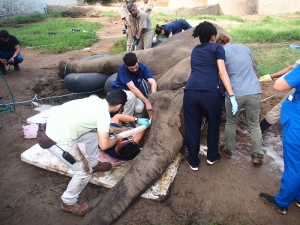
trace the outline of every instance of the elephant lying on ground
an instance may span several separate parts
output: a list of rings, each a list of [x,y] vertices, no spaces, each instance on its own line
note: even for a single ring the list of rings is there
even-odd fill
[[[110,189],[103,199],[97,199],[92,211],[86,215],[80,224],[109,224],[119,217],[126,208],[160,177],[168,165],[172,162],[182,146],[184,141],[183,104],[183,89],[189,77],[191,71],[190,64],[190,55],[193,48],[199,43],[199,39],[192,37],[193,28],[184,32],[177,34],[155,47],[151,49],[136,51],[139,61],[144,62],[152,72],[154,77],[158,84],[158,92],[152,94],[148,96],[153,105],[153,113],[152,124],[141,153],[134,160],[134,162],[130,169],[120,182]],[[66,66],[67,60],[59,61],[57,74],[62,78],[69,73],[81,73],[90,72],[112,74],[118,71],[119,65],[123,62],[122,58],[125,52],[117,55],[85,61],[69,61]],[[218,33],[227,31],[216,25]]]

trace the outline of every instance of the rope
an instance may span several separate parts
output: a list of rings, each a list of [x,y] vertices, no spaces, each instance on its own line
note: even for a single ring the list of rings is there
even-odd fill
[[[105,88],[102,88],[95,91],[89,92],[72,93],[58,96],[51,96],[42,98],[38,98],[38,96],[36,93],[35,95],[31,100],[27,100],[19,102],[13,102],[15,101],[11,102],[13,103],[1,104],[7,106],[11,105],[15,105],[14,106],[18,104],[30,103],[31,102],[44,100],[49,99],[57,99],[69,96],[79,95],[90,94],[98,92],[104,89]]]
[[[64,70],[64,77],[65,79],[67,67],[68,63],[72,60],[69,59],[66,63]]]
[[[261,102],[263,102],[267,100],[280,94],[284,92],[279,92],[269,97],[267,97],[267,98],[262,100]]]
[[[277,93],[262,100],[260,101],[263,102],[269,99],[278,95],[282,93],[285,93],[283,92],[279,92]],[[243,108],[239,111],[243,111],[245,109]]]

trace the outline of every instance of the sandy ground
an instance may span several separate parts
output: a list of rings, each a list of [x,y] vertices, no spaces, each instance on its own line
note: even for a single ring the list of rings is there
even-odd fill
[[[280,180],[283,169],[281,135],[281,127],[278,122],[270,128],[263,136],[263,148],[265,156],[263,165],[258,167],[251,165],[251,145],[244,113],[242,113],[237,131],[237,146],[232,158],[229,160],[223,157],[219,162],[212,166],[206,165],[204,156],[200,156],[202,161],[198,172],[191,171],[186,162],[182,161],[175,179],[165,200],[160,202],[138,198],[118,219],[114,224],[205,224],[201,219],[208,221],[217,221],[221,224],[271,224],[275,225],[288,224],[300,224],[300,210],[292,203],[286,216],[277,213],[260,202],[257,194],[264,192],[275,195],[280,187]],[[38,113],[35,109],[35,105],[29,102],[16,105],[16,111],[0,115],[0,138],[1,142],[0,153],[0,168],[2,172],[0,176],[0,193],[2,197],[0,203],[0,224],[54,224],[58,225],[77,224],[80,218],[64,212],[60,208],[60,196],[66,188],[70,178],[38,168],[21,161],[20,156],[22,152],[36,144],[36,139],[23,139],[22,125],[26,125],[26,119]],[[106,27],[99,33],[101,40],[91,46],[91,50],[80,50],[53,55],[39,54],[33,49],[23,47],[22,52],[25,59],[21,66],[21,71],[10,70],[5,77],[10,87],[16,102],[30,101],[37,93],[39,97],[52,96],[69,93],[59,79],[55,72],[57,62],[65,58],[82,59],[94,54],[107,53],[115,40],[121,37],[122,23],[103,18],[101,20]],[[81,194],[80,199],[89,201],[100,195],[104,196],[108,189],[102,187],[89,184]],[[280,94],[262,103],[261,117],[280,101],[284,94]],[[1,103],[11,103],[12,101],[9,91],[3,79],[0,84]],[[262,85],[263,94],[262,100],[276,93],[273,89],[272,83]],[[221,127],[221,145],[224,137],[224,118]],[[213,21],[225,27],[226,21]],[[100,21],[100,18],[92,18],[91,21]]]

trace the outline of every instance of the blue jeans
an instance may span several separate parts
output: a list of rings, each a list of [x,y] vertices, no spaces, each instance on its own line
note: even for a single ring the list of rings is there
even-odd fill
[[[7,61],[11,59],[11,58],[14,54],[14,52],[5,52],[0,50],[0,58],[2,59],[6,59]],[[15,56],[14,63],[14,65],[17,65],[23,61],[23,56],[20,54],[18,54],[16,58]]]
[[[262,136],[260,128],[259,119],[260,110],[261,106],[261,94],[252,94],[254,95],[249,95],[238,97],[236,99],[238,105],[238,109],[240,110],[243,105],[246,113],[246,117],[251,137],[251,142],[253,151],[251,155],[254,156],[263,156],[262,145]],[[224,149],[228,152],[232,153],[235,147],[236,131],[236,127],[238,120],[240,111],[239,110],[234,117],[232,114],[232,108],[230,100],[227,97],[225,100],[226,114],[225,137],[225,145]]]

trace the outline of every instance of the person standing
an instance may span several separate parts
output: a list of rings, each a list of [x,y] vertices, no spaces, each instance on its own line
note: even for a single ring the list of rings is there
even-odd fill
[[[244,106],[247,122],[250,130],[252,147],[253,150],[251,155],[252,159],[252,163],[258,165],[262,163],[263,156],[262,145],[262,136],[259,124],[259,119],[261,104],[261,88],[256,74],[253,68],[253,64],[254,60],[251,52],[249,48],[242,44],[231,44],[230,37],[223,33],[221,33],[216,41],[224,47],[226,60],[225,61],[226,69],[228,73],[233,90],[235,94],[238,107],[240,110]],[[236,115],[232,115],[231,110],[231,104],[229,99],[225,98],[226,115],[225,136],[225,146],[221,146],[220,150],[226,158],[230,159],[235,147],[236,131],[236,127],[239,116],[239,110]]]
[[[111,169],[111,163],[103,162],[98,161],[98,146],[104,150],[116,145],[120,143],[123,138],[117,134],[111,139],[109,135],[111,115],[120,111],[123,107],[127,100],[126,93],[121,89],[110,92],[104,100],[95,95],[82,99],[70,101],[62,105],[47,119],[47,123],[39,126],[37,137],[38,142],[42,148],[47,149],[64,163],[68,168],[72,170],[74,174],[64,193],[61,197],[62,201],[61,209],[65,211],[70,212],[78,216],[83,216],[91,210],[91,206],[86,203],[78,201],[78,197],[89,181],[92,177],[92,173],[98,171],[103,172]],[[82,154],[76,143],[84,143],[85,147],[86,157]],[[91,131],[97,129],[96,133]]]
[[[294,94],[289,96],[282,104],[280,118],[282,125],[282,135],[283,151],[284,171],[281,180],[281,186],[279,192],[275,197],[265,193],[260,193],[259,197],[262,202],[281,214],[285,214],[288,210],[289,205],[294,201],[297,207],[300,208],[300,128],[300,115],[299,111],[300,107],[300,65],[297,65],[295,68],[285,75],[277,79],[274,84],[274,89],[277,91],[283,91],[291,88],[295,88]]]
[[[21,63],[23,61],[23,57],[20,53],[20,48],[18,39],[14,36],[9,34],[6,30],[1,30],[0,33],[0,58],[2,59],[4,59],[8,62],[5,63],[11,63],[14,65],[14,69],[16,70],[20,70],[19,63]]]
[[[131,1],[129,0],[124,0],[122,1],[126,3],[121,7],[121,18],[124,23],[124,25],[126,32],[126,39],[127,47],[127,51],[129,51],[131,47],[133,39],[130,27],[129,15],[130,15],[128,11],[127,6]]]
[[[143,94],[139,89],[140,85],[142,85],[142,82],[148,81],[150,85],[150,89],[151,93],[157,92],[157,84],[153,77],[151,72],[147,66],[143,63],[138,61],[136,54],[132,52],[124,54],[123,61],[124,63],[119,67],[116,80],[112,84],[111,90],[113,90],[121,88],[126,92],[127,96],[127,101],[125,105],[123,114],[126,114],[132,116],[136,113],[142,113],[145,105],[150,119],[152,116],[152,105],[150,101]]]
[[[219,78],[221,79],[227,91],[232,107],[232,113],[234,116],[237,112],[237,104],[225,66],[225,52],[223,47],[216,43],[217,30],[212,23],[205,21],[196,26],[193,32],[193,37],[199,37],[200,43],[192,50],[191,57],[191,73],[184,90],[183,107],[184,115],[185,137],[188,154],[186,160],[192,170],[197,170],[200,163],[199,152],[200,145],[201,125],[201,120],[202,116],[205,116],[208,122],[207,143],[208,150],[207,153],[207,163],[211,165],[217,162],[220,158],[220,153],[218,152],[219,134],[219,128],[221,120],[222,106],[222,95],[219,84]]]
[[[143,0],[144,4],[141,4],[139,8],[143,11],[147,13],[149,17],[150,18],[153,7],[152,3],[147,0]]]
[[[127,6],[128,11],[130,14],[129,18],[130,20],[130,26],[133,38],[136,46],[137,46],[137,50],[148,49],[152,47],[153,32],[153,28],[152,23],[147,13],[143,11],[137,9],[137,8],[134,3],[130,2]]]
[[[286,100],[288,96],[293,94],[295,90],[293,87],[285,96],[284,96],[280,102],[276,105],[265,115],[264,119],[260,122],[261,132],[264,133],[270,126],[274,124],[279,120],[282,103]],[[259,80],[261,82],[268,82],[280,77],[292,70],[293,68],[299,64],[300,64],[300,59],[298,59],[295,63],[273,74],[267,74],[260,77]]]

